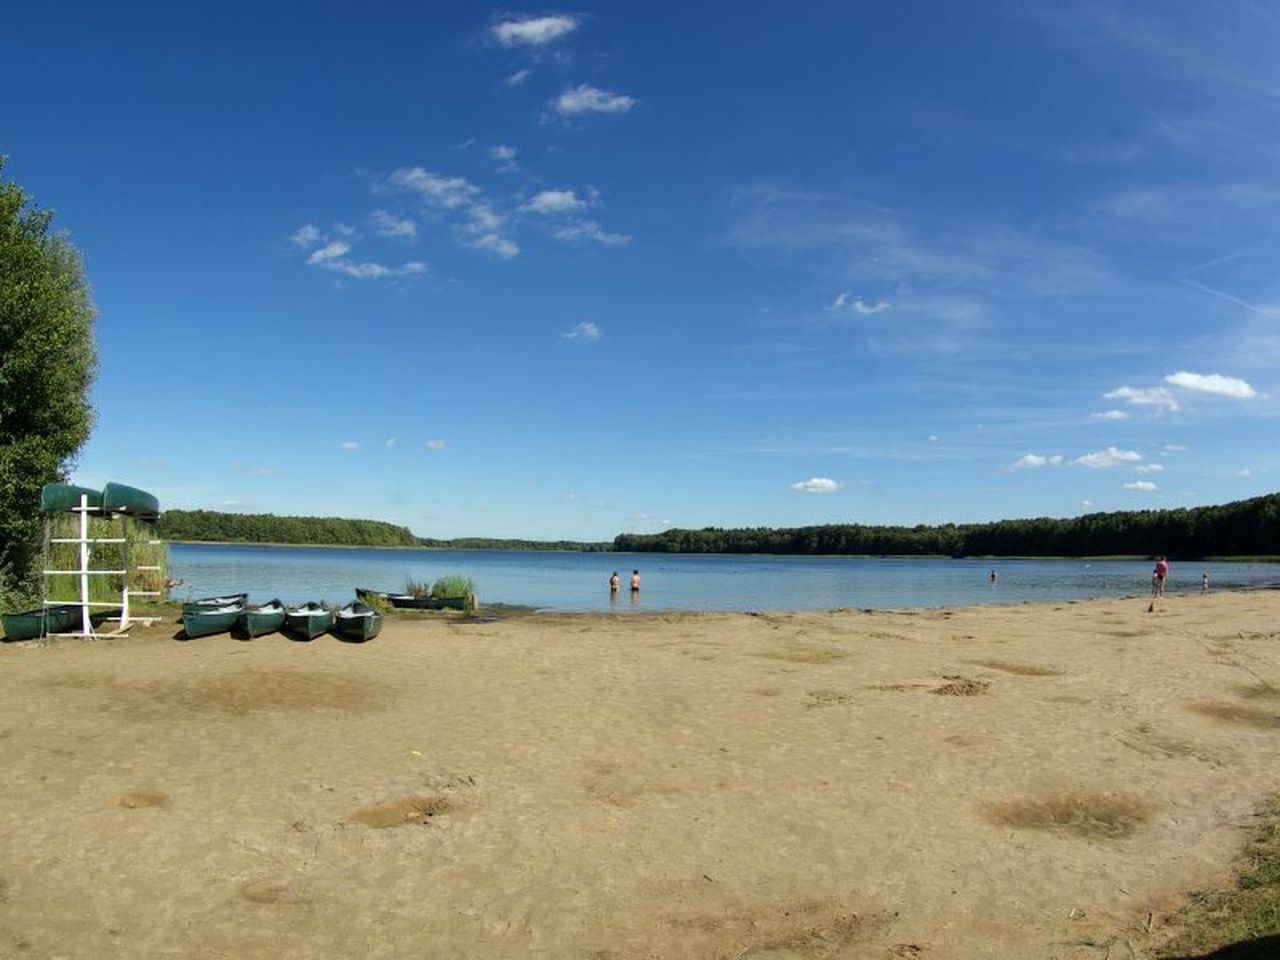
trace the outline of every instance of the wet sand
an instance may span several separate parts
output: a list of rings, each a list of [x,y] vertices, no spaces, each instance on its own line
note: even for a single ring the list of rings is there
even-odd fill
[[[1257,803],[1276,788],[1280,757],[1280,591],[1169,597],[1151,614],[1147,599],[898,612],[533,616],[474,623],[443,615],[389,618],[384,634],[366,645],[220,636],[178,642],[170,622],[112,640],[0,645],[0,956],[118,958],[725,958],[1084,958],[1149,956],[1186,891],[1227,883]]]

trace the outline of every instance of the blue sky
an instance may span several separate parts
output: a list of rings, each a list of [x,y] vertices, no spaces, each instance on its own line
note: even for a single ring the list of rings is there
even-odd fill
[[[420,535],[603,539],[673,526],[786,526],[833,522],[916,524],[1222,503],[1280,489],[1276,438],[1280,315],[1280,12],[1265,4],[987,2],[633,3],[519,9],[458,3],[165,4],[24,4],[7,12],[0,38],[0,147],[9,177],[28,190],[83,253],[98,312],[97,425],[73,475],[90,486],[114,479],[156,492],[163,507],[364,517],[404,524]]]

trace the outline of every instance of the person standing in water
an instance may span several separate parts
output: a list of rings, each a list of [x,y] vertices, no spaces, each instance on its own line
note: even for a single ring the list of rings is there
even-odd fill
[[[633,594],[639,593],[640,588],[640,576],[638,570],[633,569],[630,579],[630,589]]]
[[[1169,564],[1164,556],[1160,555],[1157,559],[1153,572],[1152,592],[1154,597],[1163,597],[1165,593],[1165,586],[1169,570]]]
[[[609,584],[610,592],[614,594],[618,593],[620,588],[620,577],[617,571],[614,571],[609,579]]]

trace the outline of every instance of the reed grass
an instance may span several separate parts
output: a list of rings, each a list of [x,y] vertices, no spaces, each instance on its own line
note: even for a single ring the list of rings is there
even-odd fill
[[[92,574],[89,579],[89,600],[98,603],[119,602],[126,582],[131,593],[159,591],[159,596],[147,599],[163,599],[166,594],[169,577],[168,547],[157,539],[154,523],[120,517],[91,517],[87,526],[90,540],[126,538],[127,543],[92,543],[89,552],[89,569],[112,571],[127,570],[125,574]],[[46,576],[46,599],[53,601],[74,601],[80,598],[80,578],[73,573],[80,568],[79,543],[51,543],[47,545],[43,569],[65,572]],[[79,518],[73,514],[56,514],[49,519],[50,540],[70,539],[79,537]]]

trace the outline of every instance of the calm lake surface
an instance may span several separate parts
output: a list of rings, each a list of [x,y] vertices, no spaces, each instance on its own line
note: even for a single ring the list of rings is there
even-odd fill
[[[430,582],[446,574],[463,574],[475,581],[480,603],[528,606],[554,611],[707,610],[827,610],[839,608],[906,608],[1149,595],[1151,561],[981,560],[534,552],[197,545],[170,544],[171,576],[184,581],[171,592],[176,600],[247,591],[255,603],[278,597],[287,603],[321,600],[337,604],[352,600],[356,587],[403,592],[407,579]],[[1172,563],[1167,593],[1199,593],[1202,574],[1209,574],[1211,590],[1267,587],[1280,583],[1280,565],[1248,563],[1176,563]],[[632,568],[640,570],[643,589],[634,603],[626,586]],[[617,569],[624,582],[619,600],[611,601],[606,580]]]

